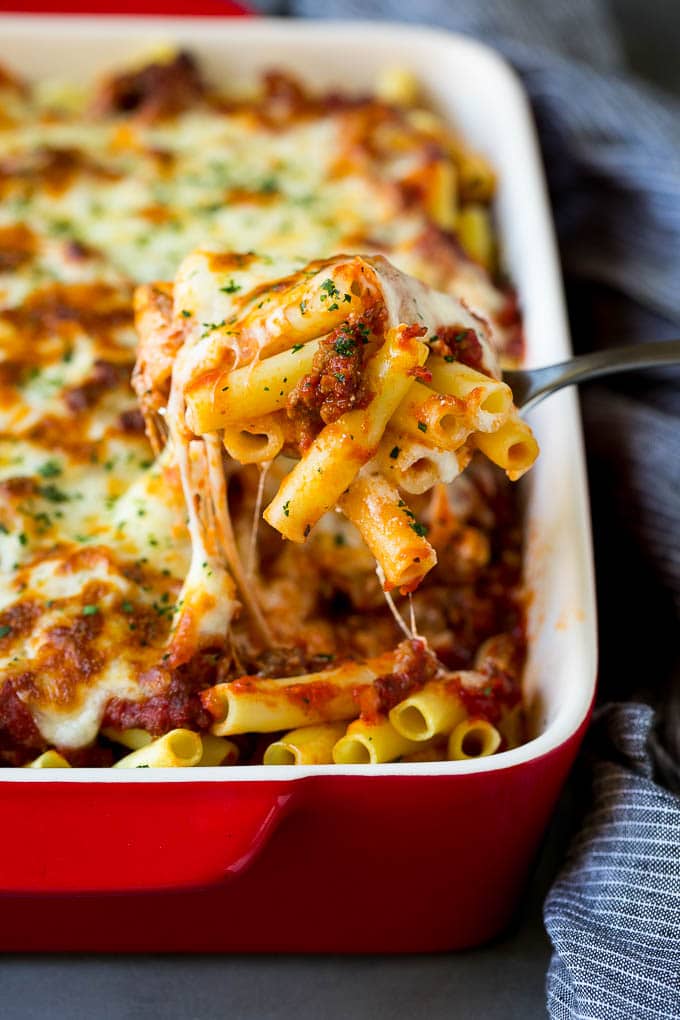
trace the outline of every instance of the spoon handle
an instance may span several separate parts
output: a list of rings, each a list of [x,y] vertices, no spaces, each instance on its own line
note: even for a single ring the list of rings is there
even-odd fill
[[[513,391],[516,405],[525,411],[550,394],[564,387],[607,375],[633,370],[665,365],[680,364],[680,339],[628,345],[585,354],[562,363],[528,371],[508,371],[503,374],[503,378]]]

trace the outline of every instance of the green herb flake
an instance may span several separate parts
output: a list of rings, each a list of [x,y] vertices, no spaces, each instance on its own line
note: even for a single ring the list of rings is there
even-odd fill
[[[412,521],[408,524],[414,532],[420,537],[425,537],[427,533],[427,526],[417,521]]]
[[[426,423],[422,421],[418,421],[417,426],[419,430],[423,433],[427,433],[427,425]]]
[[[129,614],[134,612],[134,607],[132,603],[126,600],[122,603],[121,608],[122,612]]]
[[[283,504],[283,512],[286,517],[290,516],[289,515],[290,509],[290,499]]]
[[[227,285],[219,288],[222,293],[228,294],[232,294],[237,292],[242,289],[241,285],[236,284],[232,277]]]
[[[292,354],[297,352],[303,348],[304,344],[300,343],[299,344],[295,344],[291,349]]]
[[[215,331],[220,329],[225,326],[225,320],[221,320],[220,322],[210,323],[202,323],[203,332],[200,338],[205,338]]]
[[[391,450],[389,455],[391,459],[396,460],[400,453],[400,447],[396,445]]]
[[[191,317],[192,314],[190,310],[184,308],[181,312],[182,317],[187,318]]]
[[[11,632],[11,627],[7,625],[2,625],[0,628],[0,639],[8,636]]]
[[[456,360],[454,355],[445,355],[444,357],[444,361],[448,363],[452,363]]]
[[[356,344],[353,338],[344,333],[341,333],[334,343],[334,349],[340,356],[347,357],[352,355],[356,348]]]
[[[38,487],[38,492],[43,498],[56,503],[63,503],[68,501],[72,498],[56,486],[52,484]]]
[[[325,300],[326,297],[335,298],[340,296],[340,293],[331,278],[327,278],[321,285],[320,289],[322,290],[321,300]]]
[[[300,302],[299,306],[301,315],[305,316],[307,306],[307,302],[304,300]]]
[[[83,607],[82,614],[84,616],[89,616],[96,615],[99,611],[99,606],[92,604],[87,604]]]
[[[47,479],[58,476],[62,473],[62,469],[58,462],[54,460],[48,460],[38,468],[38,474]]]

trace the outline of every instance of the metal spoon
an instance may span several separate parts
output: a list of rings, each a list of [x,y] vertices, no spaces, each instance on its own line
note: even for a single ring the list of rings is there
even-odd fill
[[[516,406],[524,412],[552,393],[564,387],[607,375],[633,370],[668,365],[680,364],[680,340],[670,340],[617,347],[582,355],[562,363],[531,370],[513,370],[503,372],[503,379],[511,388]]]

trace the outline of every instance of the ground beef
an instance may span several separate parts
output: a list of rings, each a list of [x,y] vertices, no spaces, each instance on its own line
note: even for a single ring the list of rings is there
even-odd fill
[[[488,374],[483,362],[484,353],[483,348],[474,329],[455,325],[438,328],[436,337],[430,344],[432,351],[449,361],[459,362],[484,374]]]
[[[186,53],[179,53],[172,61],[165,63],[151,63],[138,70],[114,76],[104,83],[95,101],[94,111],[97,115],[131,113],[147,122],[152,122],[167,117],[172,117],[193,106],[204,94],[204,86],[194,59]]]
[[[344,323],[321,341],[313,362],[312,372],[302,378],[289,395],[287,403],[287,415],[296,427],[298,443],[302,452],[307,449],[323,426],[336,420],[351,409],[366,406],[371,396],[362,384],[363,353],[370,329],[363,321],[355,323]]]

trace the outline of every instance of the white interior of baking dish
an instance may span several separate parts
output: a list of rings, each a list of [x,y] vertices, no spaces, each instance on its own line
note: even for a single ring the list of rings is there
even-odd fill
[[[173,40],[193,51],[211,81],[251,78],[264,67],[289,69],[314,85],[360,91],[371,89],[378,68],[398,64],[415,72],[432,101],[497,168],[500,183],[497,212],[505,262],[520,295],[527,338],[527,366],[537,366],[563,360],[571,354],[560,275],[541,164],[528,103],[518,79],[501,58],[478,42],[442,31],[377,23],[287,22],[272,20],[105,18],[0,16],[0,61],[29,78],[52,76],[87,81],[150,47]],[[385,775],[485,772],[529,761],[560,745],[580,726],[594,693],[597,656],[594,590],[589,514],[576,392],[566,391],[549,399],[529,417],[543,452],[526,482],[527,581],[531,595],[529,614],[530,650],[525,684],[537,736],[519,748],[483,759],[443,763],[308,767],[279,766],[130,771],[83,769],[47,771],[3,769],[2,781],[116,782],[248,780],[301,778],[311,773]]]

